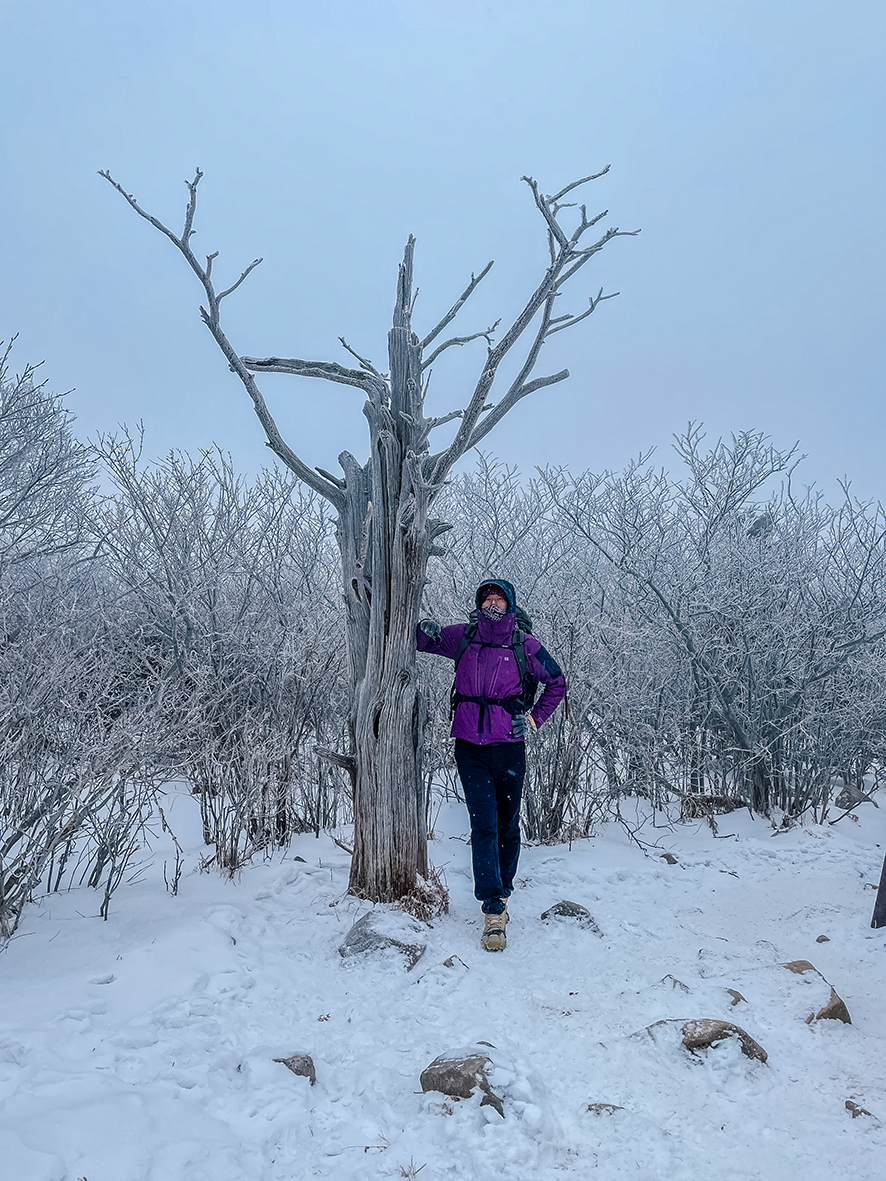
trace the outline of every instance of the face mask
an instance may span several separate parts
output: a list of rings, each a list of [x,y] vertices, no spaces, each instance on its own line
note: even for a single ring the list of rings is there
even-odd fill
[[[506,613],[506,611],[493,604],[481,608],[481,613],[487,618],[494,622],[502,618]]]

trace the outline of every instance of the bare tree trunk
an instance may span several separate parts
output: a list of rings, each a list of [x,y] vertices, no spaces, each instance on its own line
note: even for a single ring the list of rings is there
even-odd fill
[[[419,762],[424,707],[417,690],[415,632],[428,564],[436,537],[449,526],[427,515],[457,459],[476,446],[522,398],[568,377],[568,369],[536,379],[532,375],[547,338],[588,318],[608,296],[600,289],[582,312],[553,315],[564,285],[621,230],[609,228],[589,247],[581,239],[608,211],[589,218],[583,204],[570,233],[561,224],[562,211],[577,208],[563,197],[609,170],[604,171],[571,183],[552,196],[542,194],[533,178],[524,177],[546,226],[550,263],[517,316],[494,346],[491,339],[497,325],[465,336],[448,338],[424,356],[492,267],[490,261],[431,331],[421,339],[412,331],[414,239],[410,236],[400,266],[393,322],[388,338],[389,374],[383,374],[341,340],[360,367],[353,370],[332,362],[238,356],[220,325],[220,305],[262,260],[255,260],[228,289],[217,293],[212,276],[214,253],[202,265],[190,247],[201,171],[187,185],[190,194],[182,233],[178,236],[147,212],[106,172],[101,173],[135,211],[173,242],[203,285],[208,305],[200,313],[232,370],[245,386],[273,451],[298,478],[325,497],[336,507],[346,613],[350,689],[350,751],[320,753],[349,772],[354,790],[355,846],[350,882],[351,893],[385,902],[407,895],[427,872],[425,791]],[[363,467],[346,451],[338,457],[345,479],[308,467],[282,438],[253,376],[265,371],[333,381],[361,388],[367,398],[363,411],[369,425],[370,457]],[[485,339],[488,353],[466,407],[437,418],[424,418],[425,371],[446,349]],[[495,404],[488,402],[501,364],[519,342],[524,341],[513,378]],[[428,440],[434,428],[460,419],[453,441],[434,455]]]

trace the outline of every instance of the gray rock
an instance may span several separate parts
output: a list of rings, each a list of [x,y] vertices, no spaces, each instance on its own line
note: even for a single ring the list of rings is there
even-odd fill
[[[816,939],[816,943],[822,943],[829,942],[831,939],[827,936],[821,933]]]
[[[588,1103],[587,1111],[597,1115],[611,1115],[618,1111],[622,1111],[625,1109],[622,1106],[600,1102]]]
[[[879,1122],[868,1110],[852,1100],[845,1100],[845,1109],[850,1112],[853,1119],[863,1116],[869,1117]]]
[[[314,1086],[316,1082],[316,1073],[313,1060],[310,1055],[297,1053],[285,1058],[275,1058],[274,1061],[285,1065],[290,1071],[299,1076],[307,1077],[310,1081],[311,1086]]]
[[[349,958],[369,953],[390,950],[394,950],[404,956],[408,963],[408,970],[412,969],[423,956],[427,946],[424,926],[416,920],[402,912],[375,909],[366,914],[354,924],[338,950],[342,958]]]
[[[747,1003],[745,997],[737,990],[731,988],[727,988],[726,991],[730,997],[730,1005],[734,1007],[741,1003]]]
[[[862,802],[872,802],[877,806],[871,795],[860,789],[856,785],[850,784],[846,784],[835,798],[835,806],[842,810],[849,810],[855,807]]]
[[[561,900],[540,915],[541,920],[546,921],[554,917],[577,919],[581,926],[588,928],[596,934],[601,934],[600,930],[590,912],[583,905],[567,900]]]
[[[690,793],[681,797],[680,821],[709,818],[716,814],[727,814],[749,805],[744,800],[723,795],[709,795],[701,793]]]
[[[420,1084],[423,1092],[437,1091],[455,1099],[468,1099],[478,1088],[482,1093],[481,1106],[492,1106],[503,1118],[504,1110],[501,1098],[492,1091],[488,1077],[487,1068],[491,1060],[486,1054],[478,1053],[465,1055],[440,1055],[431,1062],[420,1075]]]

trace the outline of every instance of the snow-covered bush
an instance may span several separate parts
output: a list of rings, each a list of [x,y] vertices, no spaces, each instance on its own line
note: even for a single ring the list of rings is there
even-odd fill
[[[103,529],[105,561],[133,618],[132,633],[151,637],[158,713],[168,767],[189,781],[200,802],[206,843],[216,847],[212,862],[232,873],[258,848],[286,843],[291,833],[335,825],[340,808],[341,777],[319,763],[315,748],[328,742],[339,746],[345,718],[342,619],[329,517],[324,502],[283,474],[266,471],[251,485],[235,476],[228,458],[211,451],[196,460],[174,452],[158,465],[142,465],[137,445],[127,438],[101,440],[101,453],[118,493],[106,507]]]

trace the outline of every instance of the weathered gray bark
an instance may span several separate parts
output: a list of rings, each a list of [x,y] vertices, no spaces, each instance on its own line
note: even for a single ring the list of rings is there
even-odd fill
[[[568,377],[567,369],[538,379],[531,376],[548,337],[587,318],[607,296],[600,290],[581,314],[554,316],[555,301],[570,278],[621,230],[609,229],[588,248],[580,240],[608,211],[589,219],[583,205],[571,234],[560,223],[564,195],[609,170],[570,184],[552,196],[542,196],[534,179],[525,178],[546,224],[550,262],[535,290],[496,345],[491,343],[495,327],[443,341],[424,356],[490,270],[491,262],[478,274],[432,331],[421,338],[412,331],[414,240],[410,237],[400,266],[392,327],[388,337],[389,374],[382,374],[341,340],[360,367],[352,370],[335,363],[273,357],[263,359],[238,356],[220,326],[219,307],[261,260],[255,260],[229,289],[216,294],[212,279],[213,254],[202,265],[190,249],[200,171],[188,185],[190,197],[180,237],[147,212],[106,172],[100,173],[121,193],[133,209],[173,242],[202,282],[208,302],[200,314],[229,363],[248,391],[271,448],[295,475],[327,498],[336,508],[346,611],[351,700],[350,713],[351,751],[322,754],[349,772],[354,788],[355,837],[350,892],[378,901],[390,901],[408,894],[427,872],[424,788],[419,759],[424,707],[417,688],[415,632],[428,564],[436,538],[449,527],[428,515],[456,460],[478,444],[521,398]],[[369,426],[370,455],[364,466],[346,451],[338,457],[344,479],[305,466],[280,435],[253,375],[264,371],[319,378],[360,388],[367,396],[363,411]],[[466,408],[435,418],[424,417],[425,371],[447,348],[483,338],[487,343],[487,356]],[[495,405],[488,402],[500,365],[535,321],[535,334],[525,345],[517,374]],[[429,438],[436,426],[460,419],[454,440],[438,454],[430,453]]]

